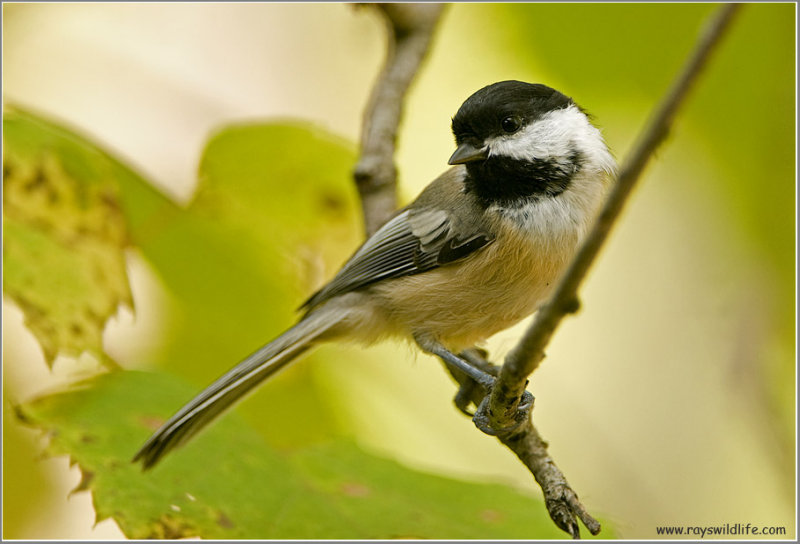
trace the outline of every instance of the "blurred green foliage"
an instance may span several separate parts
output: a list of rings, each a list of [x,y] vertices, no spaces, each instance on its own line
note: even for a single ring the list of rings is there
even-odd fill
[[[744,227],[782,283],[794,278],[794,201],[786,197],[794,188],[794,123],[796,116],[794,93],[795,69],[794,4],[745,4],[686,105],[671,136],[677,141],[686,129],[699,130],[706,158],[724,169],[726,177],[701,180],[675,178],[674,183],[683,185],[688,194],[696,183],[723,183],[715,193],[727,199],[726,207]],[[690,51],[709,14],[716,8],[714,4],[620,4],[560,4],[502,5],[497,7],[511,36],[509,40],[522,48],[524,60],[558,74],[565,87],[571,89],[579,101],[591,98],[591,110],[605,123],[611,123],[614,117],[601,113],[623,103],[633,110],[628,113],[643,118],[666,90]],[[617,154],[624,158],[624,149],[617,149]]]
[[[187,209],[174,209],[146,224],[136,246],[158,273],[171,298],[167,319],[169,331],[155,359],[147,362],[183,376],[202,386],[218,376],[225,366],[245,357],[281,331],[296,318],[295,310],[329,268],[345,260],[347,248],[355,247],[357,234],[356,195],[348,180],[353,154],[347,145],[308,126],[276,125],[244,125],[227,128],[211,138],[200,162],[198,191]],[[288,370],[264,386],[270,392],[247,399],[251,423],[278,445],[289,446],[319,440],[338,433],[309,377],[314,365],[304,363]],[[141,186],[122,188],[123,199],[145,193]]]
[[[165,375],[127,371],[110,373],[80,385],[76,390],[37,399],[18,408],[21,419],[52,434],[48,453],[71,456],[85,474],[81,487],[92,489],[98,520],[112,516],[129,538],[178,538],[192,536],[223,539],[240,538],[450,538],[490,539],[557,538],[565,536],[550,521],[540,502],[504,486],[467,483],[408,470],[399,464],[372,456],[348,441],[331,442],[297,450],[290,456],[279,454],[237,416],[224,418],[196,440],[192,448],[183,449],[146,474],[127,460],[148,431],[152,431],[162,416],[197,391]]]
[[[113,174],[106,161],[72,141],[45,130],[29,114],[12,109],[5,112],[3,124],[3,289],[24,311],[27,325],[39,341],[49,365],[59,353],[77,357],[85,350],[103,358],[102,332],[109,317],[116,313],[120,302],[132,306],[123,253],[127,240],[124,219],[120,211]]]
[[[39,447],[38,441],[19,425],[19,421],[13,411],[4,406],[3,413],[3,494],[6,499],[3,503],[3,537],[8,539],[10,535],[18,535],[38,512],[31,509],[32,503],[39,509],[48,509],[57,508],[42,491],[48,489],[51,484],[49,480],[53,473],[43,469],[41,458],[32,456],[30,451],[38,451]],[[14,478],[12,474],[22,474],[25,478]],[[8,394],[4,389],[4,398]]]

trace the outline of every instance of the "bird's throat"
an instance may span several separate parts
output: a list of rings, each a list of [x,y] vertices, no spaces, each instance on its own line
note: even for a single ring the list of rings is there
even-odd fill
[[[503,207],[522,205],[533,200],[557,196],[568,188],[571,180],[580,169],[582,161],[580,153],[576,151],[566,157],[541,159],[531,161],[497,156],[467,164],[467,176],[465,183],[468,191],[473,192],[484,206],[499,205]]]

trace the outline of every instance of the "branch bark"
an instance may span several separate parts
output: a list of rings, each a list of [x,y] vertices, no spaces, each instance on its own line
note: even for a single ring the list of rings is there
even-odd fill
[[[366,235],[371,235],[386,221],[397,208],[396,189],[397,170],[394,161],[396,137],[402,114],[404,96],[427,52],[435,28],[443,9],[443,4],[421,3],[417,4],[373,4],[374,8],[380,11],[386,20],[388,33],[388,48],[386,61],[365,110],[361,144],[360,158],[354,170],[354,177],[361,199]]]
[[[532,474],[542,490],[546,508],[551,518],[558,527],[576,539],[580,538],[580,530],[577,520],[581,521],[593,535],[599,534],[601,527],[600,523],[590,515],[547,451],[548,444],[539,434],[529,416],[523,423],[513,430],[497,432],[496,438],[516,455]],[[468,395],[473,404],[477,406],[486,399],[488,392],[465,375],[445,365],[446,368],[460,385],[459,395]],[[492,374],[496,374],[497,367],[484,359],[485,355],[476,349],[462,355],[475,365]]]

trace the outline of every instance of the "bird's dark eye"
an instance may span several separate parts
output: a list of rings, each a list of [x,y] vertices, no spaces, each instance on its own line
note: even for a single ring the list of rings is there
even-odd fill
[[[507,133],[513,133],[520,129],[520,121],[516,117],[510,116],[503,119],[501,125],[503,130]]]

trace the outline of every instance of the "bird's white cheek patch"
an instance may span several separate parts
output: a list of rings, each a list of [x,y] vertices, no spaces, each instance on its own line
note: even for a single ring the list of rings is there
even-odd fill
[[[599,132],[589,122],[585,115],[574,105],[566,108],[550,112],[513,135],[497,137],[488,141],[491,156],[501,156],[521,160],[536,160],[568,158],[577,151],[583,152],[586,145],[592,145],[591,139],[597,139],[596,145],[605,147]]]

